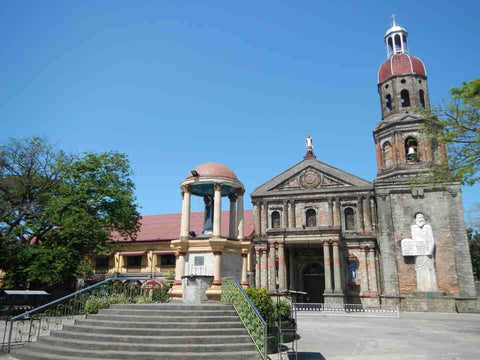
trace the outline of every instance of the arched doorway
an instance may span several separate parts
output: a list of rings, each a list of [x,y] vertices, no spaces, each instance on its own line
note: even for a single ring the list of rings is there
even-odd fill
[[[323,295],[325,288],[324,274],[324,270],[323,266],[319,263],[308,263],[303,269],[302,273],[303,287],[303,291],[308,293],[304,297],[304,302],[315,303],[323,303],[324,301]]]

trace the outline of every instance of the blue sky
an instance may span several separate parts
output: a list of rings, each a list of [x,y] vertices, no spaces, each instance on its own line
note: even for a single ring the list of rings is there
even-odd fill
[[[317,159],[371,181],[377,175],[372,130],[381,117],[376,85],[378,67],[386,58],[383,36],[390,25],[392,12],[397,15],[397,22],[408,30],[410,52],[423,60],[427,68],[431,102],[437,103],[448,96],[448,89],[478,77],[480,21],[478,1],[404,1],[400,2],[370,1],[241,1],[18,1],[1,3],[0,56],[0,113],[2,121],[1,144],[11,137],[45,135],[62,149],[73,152],[114,150],[128,154],[135,174],[136,191],[142,214],[179,213],[181,206],[179,184],[191,169],[204,162],[218,162],[230,167],[244,184],[248,195],[258,186],[301,160],[305,152],[304,141],[308,132],[312,133]],[[464,204],[466,208],[480,199],[480,185],[464,188]],[[201,201],[193,201],[193,211],[202,211]],[[248,199],[245,208],[252,208]]]

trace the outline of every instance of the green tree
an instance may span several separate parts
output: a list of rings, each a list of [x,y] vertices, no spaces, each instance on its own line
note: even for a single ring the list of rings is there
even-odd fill
[[[139,226],[139,219],[129,163],[126,155],[112,152],[98,154],[86,153],[81,156],[68,155],[52,146],[45,138],[32,137],[18,140],[12,139],[6,144],[0,147],[0,258],[0,269],[6,273],[7,286],[23,288],[30,284],[30,287],[42,287],[62,284],[73,284],[76,277],[90,275],[92,270],[87,258],[109,251],[111,235],[115,232],[134,239]]]
[[[432,167],[431,176],[428,181],[434,183],[442,183],[454,181],[458,181],[463,184],[472,185],[480,179],[479,173],[480,169],[480,78],[462,84],[462,87],[450,89],[450,100],[432,108],[431,111],[426,110],[418,111],[426,120],[423,130],[426,135],[432,138],[437,144],[446,146],[448,151],[448,160],[436,164]]]
[[[474,276],[476,280],[480,280],[480,203],[476,202],[472,206],[467,213],[468,217],[468,223],[467,236],[468,234],[470,252]]]

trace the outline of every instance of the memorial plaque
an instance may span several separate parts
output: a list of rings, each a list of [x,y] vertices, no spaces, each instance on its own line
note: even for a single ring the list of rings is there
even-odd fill
[[[402,251],[402,255],[405,256],[419,256],[428,255],[427,253],[426,242],[424,241],[417,241],[410,239],[403,239],[401,242]]]

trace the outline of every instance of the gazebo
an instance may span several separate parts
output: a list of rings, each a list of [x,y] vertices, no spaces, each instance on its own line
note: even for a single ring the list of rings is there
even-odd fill
[[[245,288],[248,284],[247,279],[248,257],[250,253],[251,241],[245,241],[243,215],[243,203],[244,187],[232,170],[225,166],[217,163],[206,163],[195,167],[180,184],[182,199],[182,209],[180,235],[179,239],[172,241],[171,245],[175,252],[176,256],[175,283],[171,291],[171,296],[177,298],[182,296],[182,290],[181,281],[183,276],[213,276],[213,280],[206,293],[209,300],[219,300],[220,294],[221,278],[227,276],[235,276]],[[205,205],[203,230],[201,234],[197,234],[190,229],[191,195],[203,198]],[[229,230],[227,236],[222,236],[222,197],[228,197],[230,202],[229,221]]]

